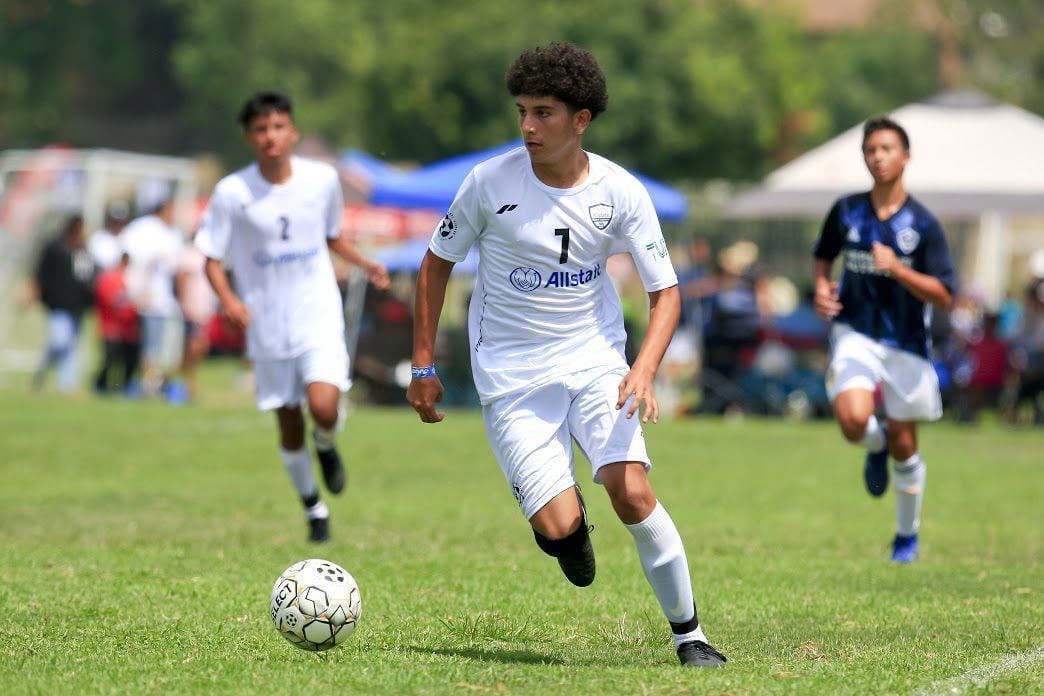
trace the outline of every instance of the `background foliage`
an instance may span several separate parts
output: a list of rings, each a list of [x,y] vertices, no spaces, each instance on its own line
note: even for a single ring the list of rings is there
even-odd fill
[[[294,96],[303,130],[320,135],[335,148],[356,147],[388,159],[425,162],[498,143],[514,136],[513,110],[502,85],[508,62],[522,50],[554,40],[570,40],[593,50],[609,76],[610,112],[590,134],[588,145],[651,175],[674,180],[753,179],[840,130],[868,117],[946,88],[971,87],[1044,113],[1044,6],[1033,0],[916,0],[878,0],[875,12],[855,25],[825,30],[808,24],[808,2],[760,2],[756,0],[594,0],[580,4],[535,0],[525,6],[464,0],[442,3],[402,0],[343,3],[332,0],[304,0],[291,5],[274,0],[6,0],[0,10],[0,147],[34,147],[53,141],[180,154],[214,151],[234,165],[244,158],[233,117],[247,94],[257,87],[280,87]]]

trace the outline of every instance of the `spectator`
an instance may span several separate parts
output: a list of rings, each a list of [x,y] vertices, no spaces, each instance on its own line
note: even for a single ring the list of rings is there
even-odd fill
[[[1044,391],[1044,280],[1038,279],[1030,283],[1026,290],[1024,311],[1020,326],[1012,342],[1011,361],[1015,377],[1015,394],[1012,412],[1012,420],[1017,420],[1021,405],[1030,404],[1033,421],[1036,425],[1044,425],[1044,406],[1041,402]]]
[[[26,309],[39,299],[48,310],[46,348],[40,365],[32,378],[32,387],[35,392],[42,388],[47,373],[54,364],[58,366],[58,390],[63,393],[71,393],[76,389],[78,381],[78,347],[82,317],[92,303],[92,288],[96,267],[86,250],[82,216],[74,215],[67,220],[60,236],[45,246],[21,302],[22,309]]]
[[[184,342],[181,365],[183,383],[175,383],[168,392],[168,399],[177,402],[197,397],[198,393],[196,374],[198,365],[208,354],[210,349],[209,326],[218,309],[218,299],[210,285],[205,273],[206,257],[196,246],[190,245],[185,248],[176,278],[177,295],[181,311],[184,317]]]
[[[1004,387],[1008,369],[1007,346],[997,335],[998,317],[994,314],[984,314],[981,327],[973,332],[966,349],[967,378],[963,385],[959,383],[956,398],[956,418],[959,422],[976,423],[981,409],[989,407],[997,407]]]
[[[744,368],[749,367],[753,360],[760,335],[762,316],[756,289],[758,282],[753,270],[758,257],[758,248],[753,242],[739,241],[721,251],[718,256],[718,266],[713,293],[709,299],[709,311],[704,330],[704,360],[701,378],[703,388],[699,411],[705,413],[723,413],[742,407],[736,380]]]
[[[113,268],[120,264],[123,249],[120,240],[120,235],[129,220],[129,207],[125,202],[119,201],[109,205],[106,211],[104,227],[91,235],[87,242],[87,249],[95,263],[99,272]]]
[[[95,289],[95,301],[102,344],[102,361],[94,383],[96,393],[125,392],[131,385],[138,367],[140,351],[140,329],[138,313],[127,292],[126,272],[130,262],[129,255],[123,252],[117,266],[102,272],[98,277]]]
[[[132,300],[137,307],[141,318],[142,338],[142,388],[145,396],[156,396],[180,362],[182,332],[182,316],[174,290],[176,273],[183,253],[184,241],[182,234],[173,226],[174,204],[172,199],[168,199],[153,213],[132,221],[123,232],[124,247],[130,257],[127,280]]]

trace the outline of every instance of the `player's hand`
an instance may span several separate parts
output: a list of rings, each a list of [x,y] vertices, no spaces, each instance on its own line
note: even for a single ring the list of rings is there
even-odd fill
[[[830,320],[837,316],[843,307],[838,298],[838,294],[839,282],[823,282],[817,283],[814,298],[814,304],[817,315],[824,319]]]
[[[222,303],[221,310],[224,317],[233,328],[240,330],[245,330],[249,324],[252,317],[248,308],[237,298],[231,298]]]
[[[389,274],[385,266],[378,262],[372,262],[365,267],[365,271],[368,281],[380,290],[384,290],[390,287],[390,279]]]
[[[646,423],[650,422],[657,423],[659,416],[659,408],[653,387],[652,375],[647,375],[632,369],[624,378],[619,387],[619,395],[616,407],[619,411],[627,405],[625,417],[631,419],[641,408],[641,422]],[[630,405],[626,404],[630,398]]]
[[[889,276],[893,275],[899,262],[894,250],[890,247],[879,242],[875,241],[872,245],[873,264],[875,269],[885,272]]]
[[[442,400],[444,393],[444,388],[437,376],[417,378],[412,379],[407,390],[407,400],[417,412],[423,423],[437,423],[443,420],[445,414],[436,411],[435,404]]]

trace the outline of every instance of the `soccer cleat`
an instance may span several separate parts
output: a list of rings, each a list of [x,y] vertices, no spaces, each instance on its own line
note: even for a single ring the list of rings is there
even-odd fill
[[[867,452],[864,467],[864,479],[866,487],[871,496],[878,497],[882,496],[887,488],[889,479],[888,466],[888,458],[887,435],[886,444],[880,452]]]
[[[703,640],[687,641],[678,646],[677,652],[681,665],[685,667],[714,668],[720,667],[727,662],[727,658]]]
[[[556,558],[563,573],[570,582],[579,587],[587,587],[594,582],[596,571],[596,561],[589,535],[594,526],[588,526],[586,509],[579,486],[575,487],[581,511],[581,519],[579,527],[566,538],[554,540],[546,538],[534,530],[535,539],[538,545],[544,552]]]
[[[582,524],[581,529],[584,533],[582,543],[574,549],[557,557],[558,562],[563,573],[570,582],[579,587],[586,587],[592,584],[595,578],[596,570],[596,562],[588,531]]]
[[[893,541],[892,561],[899,563],[912,563],[917,559],[918,553],[918,537],[916,533],[910,536],[905,536],[897,534]]]
[[[334,446],[323,451],[316,446],[316,454],[320,464],[322,474],[326,488],[333,494],[338,494],[342,492],[346,483],[346,472],[338,452]]]
[[[308,520],[309,528],[309,541],[319,543],[325,542],[330,539],[329,522],[329,518],[317,518]]]

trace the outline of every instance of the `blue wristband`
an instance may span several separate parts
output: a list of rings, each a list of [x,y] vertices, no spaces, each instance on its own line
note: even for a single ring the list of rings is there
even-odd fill
[[[413,378],[422,378],[433,377],[437,375],[435,365],[433,364],[426,367],[411,367],[411,374]]]

